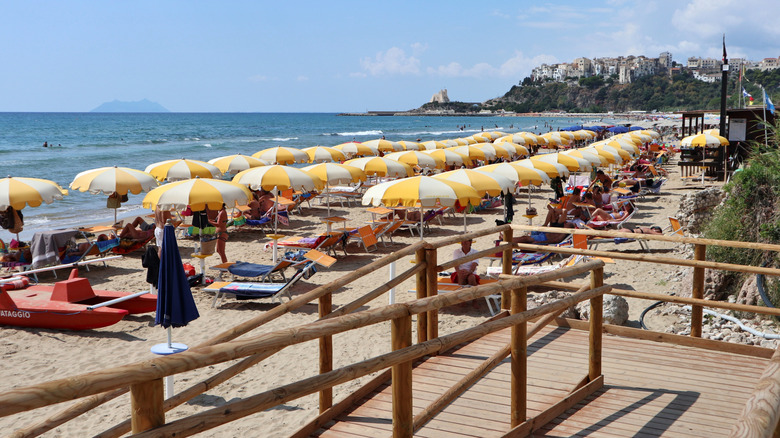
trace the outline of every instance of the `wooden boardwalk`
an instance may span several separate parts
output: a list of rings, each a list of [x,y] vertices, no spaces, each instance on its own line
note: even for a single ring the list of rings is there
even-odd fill
[[[573,436],[623,437],[690,436],[723,436],[731,428],[767,364],[767,359],[641,340],[605,335],[603,339],[603,363],[604,387],[536,432],[533,436],[567,437]],[[533,416],[563,398],[588,374],[588,332],[552,326],[543,330],[532,339],[528,346],[528,417]],[[414,434],[421,437],[469,436],[480,437],[502,436],[510,429],[509,358],[484,377]],[[508,343],[511,337],[506,329],[465,345],[447,354],[431,358],[416,366],[413,373],[413,414],[417,414],[462,377]],[[391,435],[391,392],[388,382],[316,432],[314,436],[333,437],[371,437]]]

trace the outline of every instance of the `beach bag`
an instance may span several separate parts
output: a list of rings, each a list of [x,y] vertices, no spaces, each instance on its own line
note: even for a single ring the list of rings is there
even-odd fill
[[[185,273],[188,277],[196,275],[195,274],[195,270],[194,266],[188,263],[183,263],[183,266]]]

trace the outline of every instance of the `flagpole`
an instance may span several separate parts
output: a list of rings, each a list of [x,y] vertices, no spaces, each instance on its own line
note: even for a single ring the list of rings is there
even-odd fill
[[[764,103],[763,114],[764,124],[763,122],[764,127],[765,147],[769,148],[768,147],[767,128],[766,124],[767,124],[766,112],[767,104],[767,95],[765,90],[763,86],[761,85]]]

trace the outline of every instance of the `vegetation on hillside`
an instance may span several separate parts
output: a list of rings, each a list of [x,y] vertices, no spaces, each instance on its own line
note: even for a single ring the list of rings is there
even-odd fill
[[[734,174],[730,182],[724,186],[726,197],[721,205],[716,209],[715,214],[704,230],[703,235],[707,238],[777,244],[780,243],[780,152],[775,145],[780,144],[780,120],[776,126],[767,126],[771,131],[770,147],[766,148],[763,144],[755,143],[751,145],[753,149],[751,157],[744,169]],[[776,252],[709,246],[707,250],[708,259],[720,262],[750,265],[757,266],[763,264],[780,267],[780,259]],[[780,306],[780,289],[778,280],[767,281],[770,296],[775,304]],[[730,273],[729,284],[738,285],[742,282],[742,274]],[[732,286],[731,290],[736,294],[740,288]]]
[[[526,78],[501,97],[489,100],[480,105],[460,102],[452,102],[444,104],[432,103],[423,105],[422,110],[445,109],[460,112],[477,112],[482,109],[496,111],[501,110],[513,112],[533,112],[554,111],[600,113],[607,112],[648,111],[716,110],[720,109],[721,82],[708,83],[695,79],[687,70],[672,77],[659,75],[641,77],[628,84],[618,84],[616,74],[609,77],[595,76],[577,79],[572,78],[566,82],[536,81]],[[763,105],[762,93],[758,84],[764,85],[773,101],[780,103],[780,69],[763,71],[749,70],[742,85],[754,98],[754,104]],[[739,108],[740,91],[737,73],[729,77],[727,107]]]

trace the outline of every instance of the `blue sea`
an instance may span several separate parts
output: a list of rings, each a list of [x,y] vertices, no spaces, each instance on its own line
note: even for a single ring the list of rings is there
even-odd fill
[[[575,118],[362,116],[340,116],[336,114],[302,113],[0,113],[0,176],[48,178],[67,188],[77,173],[91,169],[115,165],[143,170],[150,164],[169,159],[186,158],[206,161],[222,156],[239,153],[249,155],[269,147],[280,146],[303,148],[319,145],[330,146],[349,141],[365,141],[384,137],[389,140],[438,140],[468,136],[484,130],[547,132],[550,124],[555,129],[590,121]],[[70,191],[69,196],[52,204],[23,208],[25,226],[20,238],[27,240],[37,231],[111,222],[114,211],[106,208],[106,196]],[[143,194],[134,195],[119,209],[119,219],[149,213],[141,207]],[[12,237],[6,230],[0,230],[0,239],[7,241]],[[44,141],[55,146],[43,148]]]

